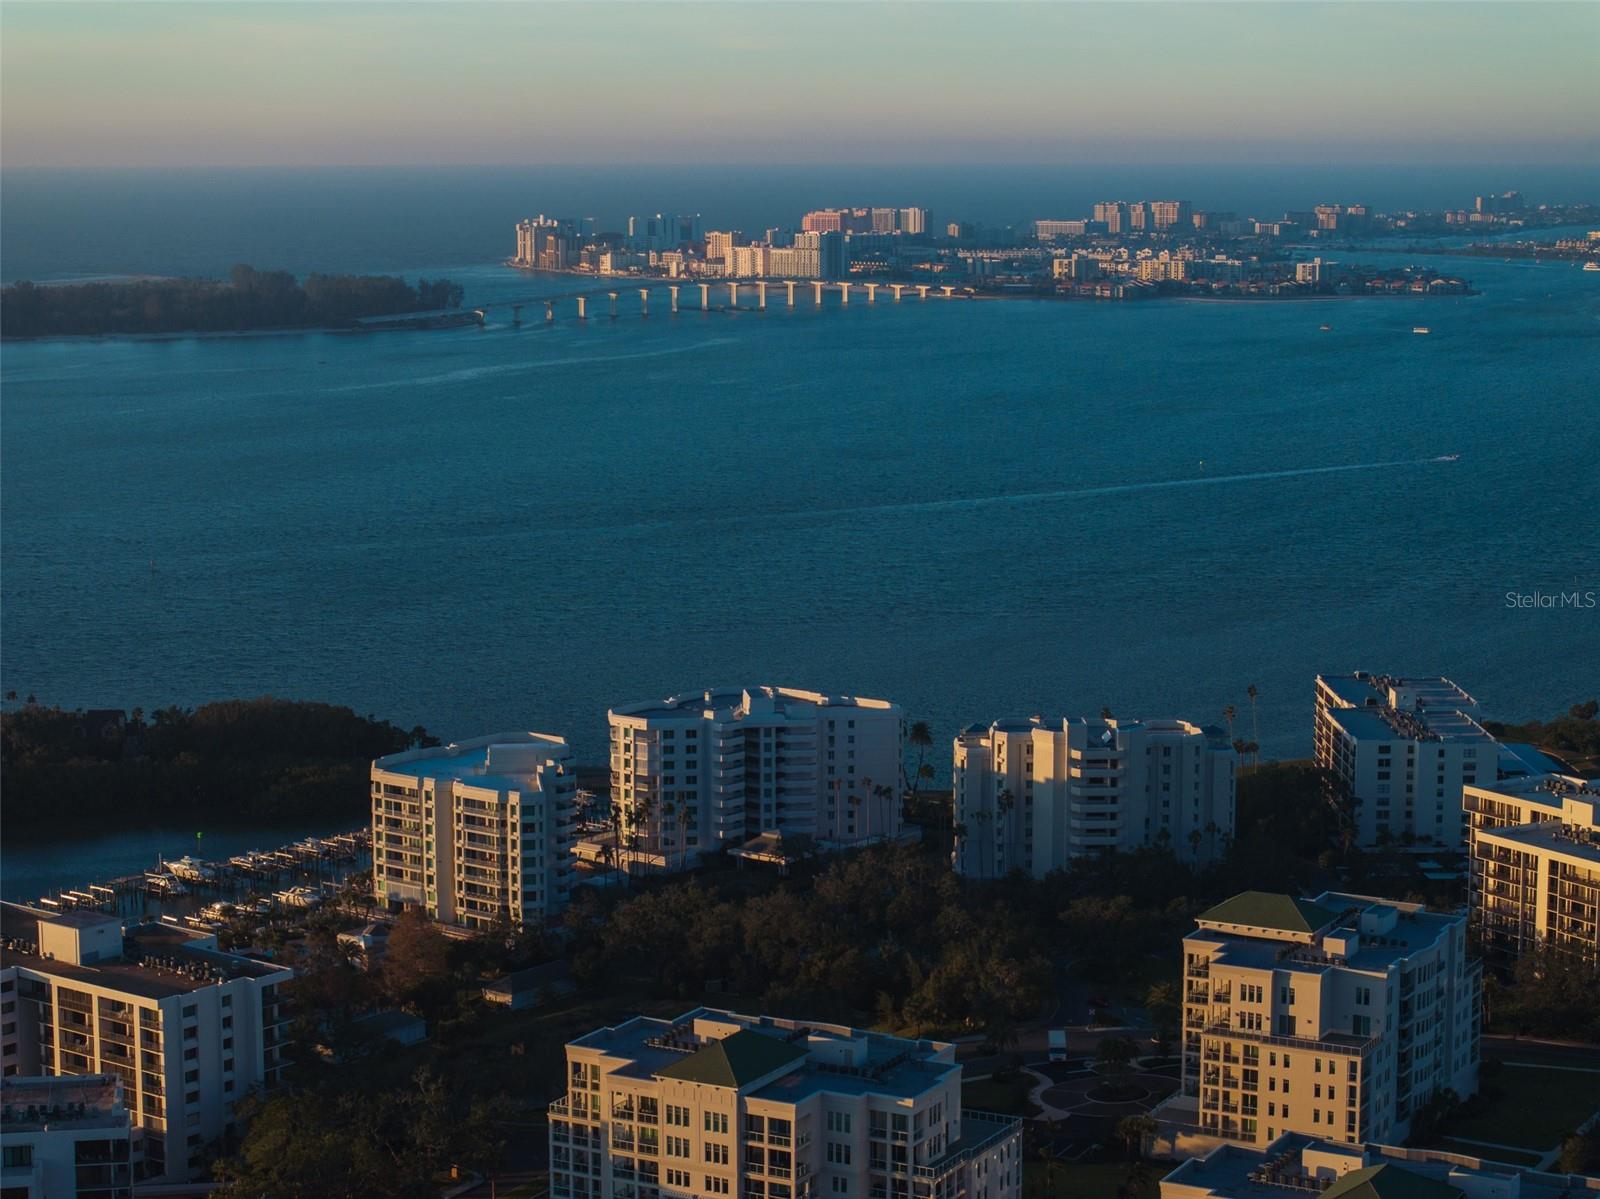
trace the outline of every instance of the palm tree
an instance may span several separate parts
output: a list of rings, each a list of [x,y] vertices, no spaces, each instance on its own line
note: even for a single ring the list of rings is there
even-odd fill
[[[1191,845],[1192,851],[1197,861],[1198,859],[1199,848],[1203,839],[1202,833],[1197,829],[1192,829],[1188,835],[1188,839]]]
[[[1230,704],[1225,707],[1223,712],[1228,728],[1229,741],[1234,741],[1234,725],[1237,713],[1234,705]]]
[[[1009,788],[1003,788],[996,797],[996,845],[997,851],[1010,842],[1009,815],[1015,807],[1015,797]],[[1009,853],[1005,854],[1007,867],[1009,867]]]
[[[1251,703],[1252,726],[1252,740],[1257,753],[1255,764],[1259,769],[1259,730],[1257,701],[1259,693],[1257,688],[1253,683],[1247,687],[1247,694]]]
[[[917,749],[917,762],[913,777],[912,792],[916,793],[923,775],[923,768],[926,752],[932,747],[933,741],[929,725],[924,721],[916,721],[911,725],[907,738],[908,742]]]

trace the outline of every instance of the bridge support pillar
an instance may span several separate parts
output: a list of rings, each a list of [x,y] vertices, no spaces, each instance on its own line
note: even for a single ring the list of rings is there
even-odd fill
[[[898,303],[901,301],[904,285],[890,285],[893,293],[894,301]]]
[[[944,286],[940,288],[942,293],[945,298],[952,298],[954,289],[953,286]]]
[[[639,291],[641,302],[641,308],[640,313],[642,317],[648,317],[649,288],[641,288]]]
[[[738,309],[739,284],[737,282],[729,282],[728,285],[731,307]]]
[[[679,286],[669,286],[670,308],[672,313],[676,314],[679,310]]]
[[[767,285],[765,281],[756,283],[758,299],[758,308],[764,310],[767,305]]]
[[[867,293],[868,304],[875,303],[876,295],[876,291],[880,284],[863,284]]]
[[[917,289],[919,296],[919,298],[924,300],[927,298],[930,289],[929,285],[917,285]]]
[[[578,319],[582,320],[586,320],[586,297],[580,295],[577,299],[577,311]]]
[[[698,285],[700,293],[700,306],[702,311],[708,310],[709,306],[709,285],[703,283]]]
[[[841,282],[839,285],[842,305],[848,305],[850,294],[851,284],[846,282]]]
[[[791,308],[795,306],[795,290],[796,284],[792,281],[786,281],[784,285],[786,289],[787,297],[787,306]]]
[[[609,316],[611,320],[616,320],[618,315],[618,292],[608,292],[609,306]]]
[[[814,300],[815,306],[821,306],[822,302],[823,290],[824,284],[820,282],[814,282],[812,285],[814,289]]]

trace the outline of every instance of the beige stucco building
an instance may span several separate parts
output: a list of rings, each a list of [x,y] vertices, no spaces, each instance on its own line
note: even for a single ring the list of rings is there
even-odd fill
[[[1351,1144],[1404,1140],[1413,1115],[1435,1092],[1448,1088],[1464,1099],[1477,1091],[1482,963],[1467,956],[1466,916],[1429,913],[1419,905],[1331,892],[1309,899],[1248,891],[1206,911],[1184,941],[1182,1087],[1154,1113],[1176,1145],[1188,1138],[1267,1145],[1289,1131]]]
[[[654,702],[620,706],[609,711],[611,798],[625,849],[621,864],[627,868],[681,869],[722,848],[738,848],[764,834],[808,839],[823,849],[898,836],[903,782],[901,708],[888,701],[769,686],[687,692]]]
[[[440,922],[478,929],[543,922],[567,905],[574,871],[572,855],[576,817],[576,776],[569,747],[559,736],[527,732],[505,732],[445,746],[407,751],[375,760],[371,769],[374,891],[378,900],[391,906],[419,905]]]
[[[281,988],[294,975],[290,969],[218,950],[215,937],[160,924],[124,928],[117,917],[97,912],[47,913],[10,903],[0,905],[5,950],[0,957],[0,998],[7,1004],[6,1069],[21,1075],[81,1076],[110,1074],[121,1082],[121,1098],[133,1128],[131,1159],[137,1177],[192,1178],[202,1147],[233,1129],[235,1104],[255,1087],[274,1085],[282,1076],[288,1019]]]
[[[1542,945],[1600,964],[1600,780],[1550,774],[1464,788],[1463,802],[1469,825],[1469,892],[1472,925],[1485,957],[1501,966],[1511,966],[1523,953]]]
[[[910,1040],[843,1026],[749,1016],[702,1007],[670,1021],[636,1017],[617,1027],[600,1029],[567,1044],[567,1094],[549,1107],[552,1199],[680,1199],[733,1195],[743,1199],[891,1199],[1021,1199],[1021,1119],[961,1110],[961,1071],[950,1043]]]
[[[1314,751],[1316,764],[1334,773],[1353,804],[1357,842],[1365,847],[1408,838],[1454,848],[1466,844],[1466,825],[1462,809],[1462,788],[1498,778],[1499,743],[1476,721],[1477,701],[1447,678],[1403,678],[1359,671],[1345,676],[1318,676],[1315,685]]]
[[[969,878],[996,878],[1018,869],[1039,878],[1090,852],[1168,845],[1186,861],[1210,861],[1220,854],[1234,833],[1236,756],[1221,731],[1177,720],[1131,721],[1081,717],[1058,720],[1030,717],[971,726],[955,738],[953,760],[954,845],[951,859],[957,872]]]

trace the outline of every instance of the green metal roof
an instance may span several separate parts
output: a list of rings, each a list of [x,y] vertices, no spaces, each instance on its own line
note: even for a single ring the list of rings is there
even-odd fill
[[[1322,1199],[1460,1199],[1464,1192],[1448,1183],[1421,1175],[1390,1163],[1384,1163],[1347,1173],[1322,1193]]]
[[[1315,932],[1332,922],[1341,914],[1310,901],[1277,893],[1248,891],[1239,894],[1211,908],[1200,916],[1201,920],[1307,933]]]
[[[750,1029],[744,1029],[714,1042],[678,1062],[659,1071],[659,1076],[708,1085],[738,1089],[806,1057],[805,1049]]]

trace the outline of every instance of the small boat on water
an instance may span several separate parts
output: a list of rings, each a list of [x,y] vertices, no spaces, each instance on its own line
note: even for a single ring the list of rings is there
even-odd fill
[[[1331,331],[1332,327],[1331,324],[1321,324],[1320,327],[1320,331]]]
[[[1415,326],[1412,330],[1412,334],[1429,334],[1431,331],[1429,327],[1425,326]]]
[[[1600,260],[1590,260],[1583,265],[1582,270],[1589,272],[1600,272]]]
[[[214,922],[225,922],[233,918],[237,910],[234,904],[223,901],[208,904],[201,908],[198,914],[201,919]]]
[[[316,890],[303,886],[298,886],[274,893],[273,898],[277,903],[286,908],[311,909],[321,904],[323,898]]]
[[[149,873],[145,876],[146,888],[151,894],[168,897],[176,897],[188,894],[188,889],[180,880],[170,873]]]
[[[1458,452],[1449,454],[1441,455],[1438,459],[1438,461],[1447,462],[1452,462],[1459,461],[1461,456]]]
[[[188,854],[179,859],[164,863],[167,870],[179,879],[191,883],[202,883],[212,881],[216,873],[213,867],[201,860]]]

